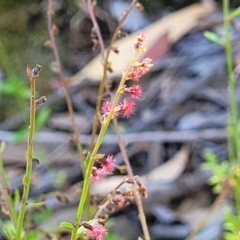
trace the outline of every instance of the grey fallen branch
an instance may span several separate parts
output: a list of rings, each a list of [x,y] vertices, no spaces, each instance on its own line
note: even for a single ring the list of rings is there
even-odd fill
[[[226,130],[222,129],[206,129],[208,130],[192,131],[158,131],[150,132],[152,131],[144,132],[130,133],[126,134],[122,134],[122,138],[126,143],[143,142],[189,142],[199,140],[208,140],[212,141],[219,140],[225,140],[227,135]],[[44,143],[66,143],[66,140],[71,138],[71,134],[67,133],[55,132],[40,132],[36,134],[35,142]],[[0,141],[12,142],[14,138],[14,132],[4,131],[0,131]],[[102,144],[115,145],[118,143],[115,134],[106,134]],[[81,133],[80,138],[82,144],[89,144],[91,140],[91,136],[82,134]]]

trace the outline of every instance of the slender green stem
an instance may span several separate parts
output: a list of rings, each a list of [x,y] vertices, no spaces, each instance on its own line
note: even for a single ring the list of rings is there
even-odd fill
[[[232,161],[236,160],[239,161],[240,147],[240,143],[238,140],[238,111],[237,107],[236,90],[236,85],[233,68],[233,58],[232,54],[231,37],[231,32],[229,18],[229,0],[223,0],[224,22],[224,27],[226,36],[225,43],[226,57],[227,63],[229,90],[230,106],[229,119],[228,117],[229,125],[228,130],[229,148],[230,146],[229,153],[229,160]]]
[[[3,189],[2,193],[3,193],[4,198],[8,208],[10,218],[13,224],[15,229],[17,228],[17,215],[16,211],[14,207],[13,201],[8,190],[9,189],[9,185],[7,179],[6,173],[4,167],[2,157],[2,153],[0,150],[0,179],[2,183]]]
[[[35,104],[35,91],[36,79],[32,73],[29,77],[30,79],[30,87],[31,91],[30,102],[30,121],[28,133],[28,147],[26,153],[26,172],[24,177],[23,178],[23,192],[20,209],[18,217],[16,235],[16,239],[19,240],[21,239],[21,237],[23,229],[23,223],[26,211],[27,201],[29,193],[31,182],[32,167],[33,149],[34,134],[35,126],[35,115],[36,111]]]
[[[79,204],[75,220],[74,227],[73,231],[72,232],[71,240],[76,240],[77,236],[78,225],[81,219],[81,218],[86,200],[90,183],[90,178],[94,161],[94,157],[97,153],[99,148],[101,145],[106,132],[111,121],[114,115],[114,109],[116,106],[118,102],[121,95],[121,90],[123,87],[127,78],[129,71],[130,71],[133,64],[138,58],[141,52],[136,52],[135,56],[134,57],[128,67],[126,71],[123,75],[121,80],[113,102],[111,110],[106,120],[102,125],[97,141],[94,147],[92,152],[87,156],[86,161],[86,170],[82,193]]]

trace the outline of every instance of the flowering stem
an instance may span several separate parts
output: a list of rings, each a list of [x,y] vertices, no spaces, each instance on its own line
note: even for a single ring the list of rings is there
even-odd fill
[[[97,101],[95,113],[93,127],[91,140],[91,144],[90,151],[92,150],[94,142],[94,139],[97,131],[98,123],[98,115],[102,101],[102,97],[104,89],[106,77],[107,77],[108,66],[108,62],[110,55],[112,51],[112,47],[115,41],[124,22],[136,3],[137,1],[138,0],[133,0],[128,8],[124,13],[113,35],[109,44],[109,46],[106,51],[106,55],[104,60],[103,75],[100,84],[98,92],[98,96]],[[94,10],[90,7],[89,6],[89,10],[91,18],[94,23],[95,21],[95,26],[96,28],[97,24],[94,14],[91,14],[92,13],[90,12]],[[101,42],[103,43],[102,37],[100,31],[96,31],[100,44]],[[104,58],[104,54],[102,51],[102,46],[101,49],[101,53]]]
[[[29,76],[30,82],[30,88],[31,92],[30,101],[30,121],[28,133],[28,147],[26,153],[26,172],[23,178],[23,192],[20,209],[18,217],[16,233],[16,239],[19,240],[21,239],[21,236],[23,227],[23,223],[26,210],[28,196],[31,182],[32,167],[33,161],[32,163],[33,153],[33,142],[34,138],[35,122],[35,115],[36,111],[35,104],[35,90],[36,78],[38,75],[33,74],[33,70],[31,74],[31,71],[28,65],[27,68],[27,72]]]
[[[136,189],[139,187],[134,179],[134,175],[127,155],[126,150],[122,141],[119,130],[118,126],[118,122],[116,117],[114,117],[113,121],[116,134],[118,139],[119,145],[125,164],[127,172],[129,177],[131,177],[134,181],[135,190]],[[143,209],[142,200],[139,192],[137,190],[133,192],[136,200],[137,205],[139,214],[139,217],[143,231],[144,236],[145,240],[150,240],[150,237],[145,214]]]
[[[127,78],[128,74],[130,71],[134,63],[138,58],[141,52],[142,51],[137,51],[134,57],[128,67],[126,71],[123,75],[121,80],[113,102],[111,110],[106,120],[102,125],[97,141],[91,153],[87,155],[86,162],[86,169],[82,193],[79,204],[75,220],[74,227],[73,231],[72,232],[71,240],[76,240],[77,236],[78,225],[81,219],[85,203],[88,193],[88,191],[90,183],[90,178],[94,161],[94,157],[97,153],[99,148],[101,145],[106,132],[111,121],[114,115],[114,109],[116,106],[118,102],[121,95],[121,90],[123,87]]]

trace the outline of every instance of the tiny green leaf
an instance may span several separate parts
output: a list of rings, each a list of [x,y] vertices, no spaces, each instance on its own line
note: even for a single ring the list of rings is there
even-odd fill
[[[37,208],[41,207],[45,205],[45,202],[39,202],[37,203],[28,203],[28,207],[29,206],[33,208]]]
[[[105,154],[96,154],[93,158],[93,160],[98,161],[96,160],[100,160],[104,158]]]
[[[59,227],[62,228],[74,229],[74,227],[72,223],[68,222],[61,222]]]
[[[27,178],[25,174],[22,181],[23,185],[27,185]]]
[[[209,31],[205,31],[204,34],[205,37],[211,41],[216,43],[222,46],[223,46],[225,45],[223,39],[221,37],[214,33]]]
[[[231,19],[238,17],[240,14],[240,7],[237,8],[230,13],[229,16],[229,20],[233,20]]]
[[[13,240],[13,236],[11,234],[8,230],[8,229],[4,227],[3,229],[5,234],[9,240]]]
[[[20,191],[17,189],[15,189],[14,194],[14,202],[16,206],[20,201]]]

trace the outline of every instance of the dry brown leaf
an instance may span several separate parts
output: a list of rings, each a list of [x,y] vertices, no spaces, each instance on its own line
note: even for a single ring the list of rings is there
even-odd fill
[[[213,12],[214,8],[212,5],[204,4],[194,4],[187,7],[165,17],[159,20],[147,27],[141,30],[143,32],[148,36],[147,47],[148,51],[144,54],[148,57],[156,59],[159,55],[163,54],[168,48],[166,41],[162,41],[167,37],[167,41],[172,44],[178,41],[182,36],[188,32],[197,25],[198,20],[203,17],[212,12]],[[121,76],[122,71],[126,69],[127,65],[130,61],[134,54],[133,44],[136,34],[135,32],[127,37],[119,40],[115,42],[114,46],[117,46],[120,51],[119,54],[111,54],[109,60],[114,71],[108,76],[111,77]],[[101,57],[102,56],[98,55],[79,72],[69,79],[74,84],[78,84],[85,79],[90,79],[90,81],[98,81],[102,78],[103,67],[101,61]],[[160,53],[158,56],[154,55],[156,51]],[[167,48],[162,52],[161,48]]]
[[[175,154],[173,158],[169,160],[164,164],[161,165],[153,170],[148,174],[140,177],[140,181],[144,184],[145,182],[150,180],[157,181],[170,182],[176,180],[181,174],[185,168],[187,163],[190,151],[190,147],[189,145],[185,145]],[[100,182],[92,185],[91,189],[91,193],[94,194],[101,194],[105,195],[107,194],[118,185],[122,181],[124,177],[120,176],[113,176],[106,179],[104,179]]]
[[[153,170],[148,174],[142,177],[141,176],[141,180],[146,181],[158,181],[171,182],[175,180],[181,175],[185,168],[188,161],[190,151],[190,147],[189,145],[185,145],[174,155],[172,159],[168,160],[166,163],[162,164],[158,167]]]

